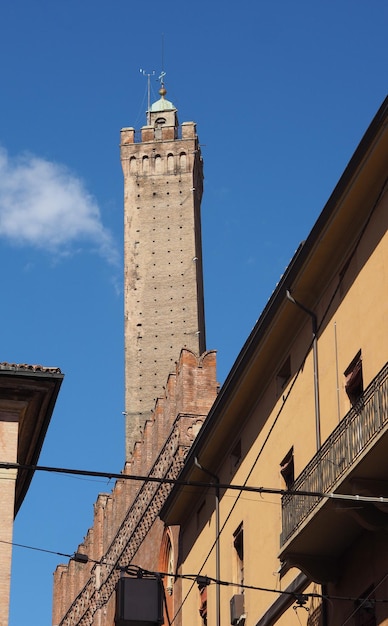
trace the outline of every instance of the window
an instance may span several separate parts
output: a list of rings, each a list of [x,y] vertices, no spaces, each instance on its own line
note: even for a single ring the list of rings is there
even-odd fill
[[[287,489],[291,489],[295,479],[294,472],[294,452],[292,447],[280,464],[280,472],[283,478],[286,485]]]
[[[363,379],[362,364],[361,351],[360,349],[344,373],[345,379],[345,390],[353,407],[356,404],[363,392]]]
[[[166,123],[166,119],[162,117],[160,117],[155,120],[155,131],[154,135],[156,140],[162,140],[162,129],[165,123]]]
[[[172,595],[173,591],[174,577],[174,565],[173,552],[171,542],[169,542],[168,551],[167,565],[167,569],[166,570],[168,574],[166,582],[166,590],[169,595]]]
[[[233,534],[233,543],[235,550],[236,555],[237,577],[237,583],[243,586],[244,582],[244,540],[243,521],[241,523]]]
[[[173,537],[170,528],[165,528],[163,535],[159,555],[158,564],[159,570],[167,574],[163,577],[164,595],[165,599],[164,608],[164,623],[169,623],[169,618],[173,613],[173,598],[175,575],[174,577],[175,571],[173,541]]]
[[[168,173],[173,173],[174,171],[174,158],[173,154],[168,154],[167,157],[167,169]]]
[[[155,162],[154,160],[155,166],[155,173],[157,174],[161,174],[162,172],[162,159],[160,155],[158,154],[156,155],[155,156]]]
[[[144,156],[142,162],[142,173],[144,174],[148,174],[149,172],[149,161],[147,156]]]
[[[202,619],[203,626],[207,626],[207,585],[205,581],[205,579],[202,583],[201,580],[198,584],[199,588],[200,602],[199,609],[199,613]]]
[[[185,153],[181,153],[179,157],[179,163],[181,172],[182,171],[186,171],[187,167],[187,157]]]

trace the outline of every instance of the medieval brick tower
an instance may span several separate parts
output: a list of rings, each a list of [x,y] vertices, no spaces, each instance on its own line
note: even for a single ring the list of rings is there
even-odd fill
[[[179,126],[176,107],[165,98],[166,91],[163,84],[158,94],[162,97],[147,110],[147,125],[141,128],[139,140],[133,127],[121,130],[121,160],[124,177],[124,273],[126,456],[130,460],[136,442],[140,441],[145,422],[150,419],[155,400],[162,392],[168,374],[173,371],[183,346],[201,355],[205,348],[205,338],[200,213],[203,184],[203,167],[195,123],[186,122]]]
[[[121,130],[121,159],[124,176],[124,234],[126,444],[126,458],[123,471],[111,494],[100,494],[94,507],[94,522],[77,551],[89,556],[89,562],[80,564],[73,559],[56,567],[54,581],[53,624],[60,626],[111,626],[115,621],[116,599],[115,588],[124,568],[133,563],[151,571],[167,571],[171,563],[173,549],[177,554],[178,528],[166,530],[158,515],[172,486],[169,481],[176,479],[217,394],[215,351],[205,352],[205,339],[200,219],[203,177],[201,156],[194,122],[188,122],[179,127],[176,108],[165,98],[166,92],[162,84],[159,100],[147,109],[147,121],[138,138],[133,127]],[[167,592],[168,611],[173,616],[181,602],[180,587],[176,585]],[[150,475],[167,479],[163,485],[147,480],[142,484],[124,477]]]

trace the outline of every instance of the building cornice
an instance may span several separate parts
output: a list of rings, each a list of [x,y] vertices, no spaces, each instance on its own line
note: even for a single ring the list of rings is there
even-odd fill
[[[5,420],[12,413],[14,419],[18,421],[18,439],[17,460],[18,464],[33,466],[37,464],[43,443],[51,418],[57,397],[64,377],[59,368],[36,365],[0,363],[0,420],[2,412]],[[15,516],[18,511],[26,494],[35,471],[23,469],[18,471],[16,483],[15,504]]]

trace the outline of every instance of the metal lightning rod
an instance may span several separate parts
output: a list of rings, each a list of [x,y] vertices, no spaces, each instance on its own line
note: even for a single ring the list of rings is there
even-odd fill
[[[154,69],[151,73],[147,73],[144,69],[140,69],[140,73],[142,73],[142,75],[147,77],[147,125],[150,125],[150,77],[155,75]]]

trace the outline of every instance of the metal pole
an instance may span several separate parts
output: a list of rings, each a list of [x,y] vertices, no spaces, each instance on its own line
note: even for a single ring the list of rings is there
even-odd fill
[[[316,438],[316,443],[317,451],[321,448],[320,418],[319,387],[318,380],[318,365],[317,342],[317,317],[315,313],[293,298],[289,290],[286,291],[286,296],[289,301],[296,305],[309,315],[312,320],[313,342],[313,359],[314,381],[315,416]]]
[[[140,73],[142,73],[142,75],[147,77],[147,124],[149,127],[151,118],[150,113],[150,77],[154,75],[155,75],[155,71],[150,72],[152,73],[147,73],[144,69],[140,69]]]
[[[148,90],[147,88],[148,93],[147,110],[147,124],[149,127],[150,123],[150,74],[148,74]]]

